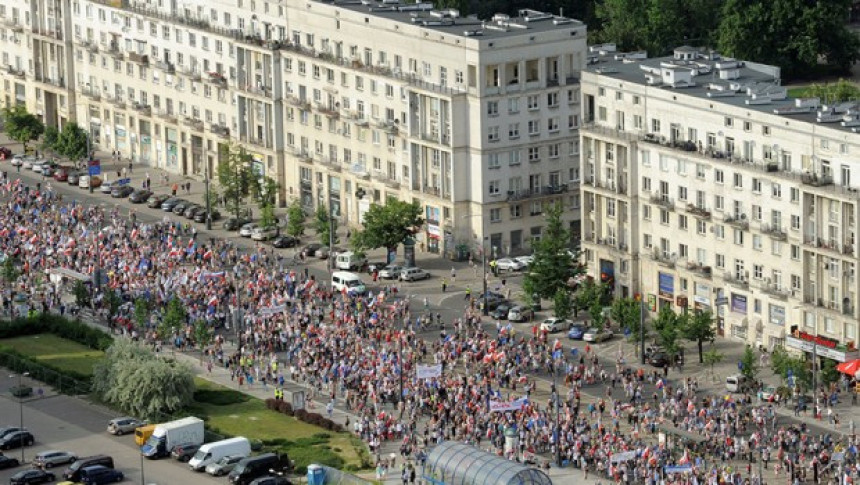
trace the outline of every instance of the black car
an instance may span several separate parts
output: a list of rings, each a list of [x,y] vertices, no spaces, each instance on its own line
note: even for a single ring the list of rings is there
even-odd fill
[[[499,320],[506,320],[509,312],[512,306],[507,304],[499,304],[491,313],[492,318]]]
[[[183,445],[178,445],[173,448],[171,452],[171,456],[175,459],[181,462],[188,462],[197,452],[202,445],[203,444],[185,444]]]
[[[17,473],[10,478],[10,485],[23,485],[48,483],[56,480],[56,476],[52,473],[39,469],[30,469],[28,470],[24,470]]]
[[[134,191],[133,187],[127,186],[122,186],[116,187],[111,190],[111,197],[116,198],[125,198],[130,196]]]
[[[321,248],[323,247],[323,245],[319,243],[310,243],[305,246],[302,250],[306,255],[308,257],[314,257],[316,252]]]
[[[25,446],[31,446],[35,442],[33,435],[28,431],[16,431],[6,435],[2,438],[0,438],[0,450],[5,450],[13,448],[19,448]]]
[[[223,229],[231,231],[235,231],[239,229],[244,225],[252,221],[248,218],[242,217],[238,218],[232,217],[228,219],[223,223]]]
[[[206,222],[207,216],[207,212],[204,208],[203,210],[196,212],[193,219],[197,222],[201,223]],[[211,212],[211,220],[214,221],[220,219],[221,215],[217,210],[213,209]]]
[[[197,212],[205,211],[205,208],[197,204],[193,204],[186,207],[183,213],[183,216],[189,219],[193,219]]]
[[[133,192],[129,197],[129,201],[133,203],[144,203],[154,194],[150,191],[145,189],[138,189]]]
[[[16,467],[20,465],[19,459],[8,457],[0,454],[0,469],[5,469],[12,468]]]
[[[670,362],[667,354],[661,351],[653,352],[648,358],[648,363],[653,366],[659,368],[668,366]]]
[[[272,476],[268,476],[260,477],[250,482],[250,485],[291,485],[291,481],[285,477],[281,476]]]
[[[170,198],[170,195],[160,195],[150,196],[147,203],[147,207],[152,208],[161,208],[162,204]]]
[[[290,248],[295,247],[299,243],[298,239],[292,236],[286,235],[281,235],[274,238],[271,243],[273,247],[278,248]]]
[[[176,206],[184,200],[176,197],[169,197],[160,205],[161,209],[167,212],[172,212]]]
[[[189,207],[192,203],[184,199],[180,199],[178,203],[175,204],[171,210],[173,213],[181,215],[184,213],[185,209]]]

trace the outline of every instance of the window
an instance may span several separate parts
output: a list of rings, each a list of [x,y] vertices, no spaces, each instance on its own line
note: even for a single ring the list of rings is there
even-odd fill
[[[722,225],[714,225],[714,233],[715,237],[719,240],[724,240],[725,238],[725,227]]]
[[[794,214],[790,216],[790,222],[792,231],[793,230],[799,230],[800,228],[800,217],[797,215],[795,215]]]
[[[660,220],[661,224],[667,225],[670,223],[669,212],[668,210],[662,209],[660,211]]]
[[[678,249],[678,254],[679,258],[681,258],[686,259],[689,255],[688,245],[680,243]]]
[[[743,188],[743,175],[739,173],[734,173],[733,176],[733,186],[738,189]]]
[[[539,120],[529,120],[528,123],[528,131],[529,135],[538,135],[540,130],[540,124]]]
[[[607,199],[606,204],[606,213],[607,217],[612,218],[614,218],[616,214],[616,201],[613,199]]]
[[[651,191],[651,179],[648,177],[644,177],[643,175],[642,180],[642,190],[645,191]]]
[[[547,93],[547,103],[548,107],[557,107],[559,103],[558,98],[558,92],[549,92],[551,93]]]
[[[539,107],[539,103],[538,96],[536,95],[531,95],[527,97],[527,109],[530,110],[537,110]]]
[[[528,150],[528,158],[529,162],[538,162],[540,159],[540,151],[539,147],[529,147]]]
[[[696,164],[696,178],[703,180],[704,180],[706,176],[705,174],[706,168],[704,164]]]
[[[801,255],[800,246],[795,244],[791,244],[790,247],[791,258],[794,260],[800,260]]]
[[[498,153],[493,153],[488,155],[488,168],[493,169],[495,169],[500,168],[501,164],[500,163],[500,157]]]
[[[794,187],[790,188],[790,201],[793,203],[798,203],[799,201],[799,189]]]
[[[678,222],[679,228],[686,231],[688,228],[688,220],[687,216],[683,215],[679,215],[678,218]]]
[[[499,127],[497,126],[492,126],[494,127],[489,127],[488,132],[488,141],[493,142],[495,142],[499,140]]]
[[[519,137],[519,124],[517,123],[511,123],[513,124],[509,124],[509,138],[511,139],[515,139]]]
[[[782,196],[781,190],[781,186],[779,183],[773,182],[772,181],[771,186],[772,197],[777,198],[781,198]]]
[[[697,234],[701,235],[705,235],[707,232],[707,224],[705,221],[697,219]]]
[[[730,117],[726,117],[725,120],[725,126],[728,127],[733,127],[733,119]]]
[[[782,249],[782,245],[781,241],[776,240],[772,240],[771,242],[772,246],[772,254],[775,255],[781,255]]]
[[[489,184],[488,190],[490,195],[498,195],[500,192],[500,181],[496,180],[491,180]]]
[[[651,249],[653,245],[652,238],[653,237],[649,234],[643,234],[643,246],[647,249]]]
[[[752,181],[752,189],[754,193],[761,193],[762,188],[762,184],[761,179],[757,178],[753,178]]]
[[[725,267],[725,256],[721,254],[716,254],[715,257],[715,265],[717,268],[724,269]]]
[[[508,101],[508,112],[511,114],[518,113],[519,111],[519,98],[509,98]]]
[[[734,229],[734,243],[737,245],[744,245],[744,231],[739,229]]]
[[[651,133],[659,134],[660,132],[660,127],[661,127],[659,119],[655,118],[651,120]]]
[[[761,235],[757,234],[754,234],[753,237],[752,241],[753,241],[752,245],[754,250],[762,251],[762,239]]]
[[[686,201],[687,199],[688,192],[687,191],[687,187],[683,186],[679,186],[678,189],[678,197],[680,201]]]
[[[753,278],[756,279],[762,279],[763,277],[763,265],[755,264],[753,266]]]
[[[762,210],[761,206],[755,204],[751,206],[752,215],[752,219],[755,221],[761,221],[762,219]]]
[[[724,173],[723,171],[719,169],[715,169],[714,174],[714,179],[715,183],[720,184],[724,184]]]
[[[724,197],[719,195],[716,195],[714,199],[714,204],[715,210],[722,211],[724,210]]]
[[[497,208],[494,208],[490,209],[490,222],[492,223],[496,223],[501,221],[501,209]]]
[[[510,208],[510,216],[512,219],[521,217],[521,206],[519,205],[511,205]]]
[[[643,219],[646,220],[651,220],[651,206],[649,205],[644,205],[643,208]]]
[[[498,114],[498,102],[496,101],[490,101],[487,105],[487,114],[490,116],[497,116]]]

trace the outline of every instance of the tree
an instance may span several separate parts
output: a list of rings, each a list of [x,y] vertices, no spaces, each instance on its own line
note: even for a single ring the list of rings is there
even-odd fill
[[[314,223],[317,235],[321,243],[328,245],[331,241],[335,244],[340,243],[336,236],[336,220],[330,216],[329,211],[326,205],[323,203],[317,207]],[[330,234],[333,227],[335,231],[334,235]]]
[[[140,344],[127,339],[117,339],[106,352],[103,360],[94,367],[93,389],[98,398],[126,413],[157,422],[183,409],[192,402],[194,390],[194,372],[188,364],[170,359],[162,358],[150,352]]]
[[[57,144],[59,139],[60,131],[56,127],[52,126],[47,126],[44,131],[42,142],[42,149],[45,150],[56,151]]]
[[[288,219],[287,224],[287,233],[292,236],[298,238],[304,234],[306,217],[300,201],[299,199],[295,199],[289,206],[287,214]]]
[[[80,160],[87,157],[88,151],[87,133],[78,125],[74,122],[70,122],[65,124],[54,145],[54,150],[60,155],[72,160]]]
[[[202,363],[204,351],[212,341],[212,335],[211,330],[207,322],[203,319],[198,319],[194,322],[192,331],[193,333],[194,344],[200,352],[200,359]]]
[[[27,111],[25,107],[20,105],[4,108],[5,130],[11,139],[23,144],[24,150],[26,153],[28,143],[39,138],[44,131],[44,125],[40,119]]]
[[[90,292],[86,284],[82,281],[79,280],[74,283],[73,292],[75,299],[76,305],[81,308],[89,306],[90,302]]]
[[[703,345],[705,341],[713,342],[716,336],[715,330],[713,324],[713,315],[708,311],[695,311],[686,315],[682,320],[682,325],[681,332],[683,337],[688,340],[697,344],[699,359],[699,363],[704,363],[703,356]]]
[[[554,316],[561,319],[566,319],[572,314],[572,304],[570,292],[566,287],[561,286],[557,290],[554,296]]]
[[[7,255],[0,268],[0,272],[2,272],[2,278],[6,284],[9,294],[10,302],[9,300],[10,318],[13,305],[11,300],[12,298],[12,287],[21,275],[21,272],[18,267],[15,258]]]
[[[108,324],[111,325],[115,316],[119,311],[120,307],[123,303],[122,299],[118,293],[112,289],[108,289],[104,294],[104,304],[108,311],[108,317],[107,315]]]
[[[588,279],[579,285],[575,293],[574,302],[577,309],[588,310],[597,305],[601,304],[602,298],[605,291],[605,285],[601,283],[597,283],[592,279]]]
[[[647,44],[647,7],[646,2],[639,0],[604,0],[596,3],[596,16],[601,24],[601,29],[597,37],[600,42],[614,42],[621,51],[627,51],[639,49],[644,49]]]
[[[172,336],[181,330],[186,323],[187,313],[181,301],[177,298],[173,297],[168,301],[165,312],[158,328],[158,334],[162,339],[166,339]]]
[[[725,55],[781,67],[783,76],[788,79],[819,73],[821,63],[846,74],[860,55],[860,39],[846,27],[845,16],[851,6],[852,0],[832,0],[825,2],[811,2],[804,0],[724,0],[721,20],[718,31],[719,49]]]
[[[378,248],[386,248],[389,252],[396,251],[397,247],[407,239],[413,236],[424,223],[424,219],[421,217],[422,209],[418,203],[412,203],[394,199],[388,199],[384,205],[372,204],[364,216],[363,229],[353,235],[352,242],[355,249],[360,251]]]
[[[773,371],[784,383],[789,384],[789,376],[801,394],[811,387],[812,379],[811,369],[806,361],[799,357],[794,356],[790,354],[782,347],[775,347],[770,357],[771,367]]]
[[[741,363],[741,374],[751,383],[757,379],[759,369],[755,353],[751,345],[747,344],[745,347],[740,363]]]
[[[561,218],[564,209],[559,202],[550,206],[546,212],[545,227],[540,239],[532,243],[533,255],[533,260],[524,278],[529,284],[530,288],[542,298],[552,298],[558,286],[565,286],[571,278],[577,275],[580,271],[579,267],[574,265],[574,260],[568,248],[570,243],[570,234]]]
[[[715,376],[714,367],[723,361],[725,356],[712,346],[711,349],[704,353],[703,359],[703,363],[710,368],[712,378],[716,377]]]
[[[653,322],[660,344],[672,360],[677,355],[680,350],[677,340],[680,332],[680,323],[681,317],[673,311],[669,305],[660,308],[657,317]]]
[[[240,215],[241,205],[250,194],[253,186],[256,182],[257,178],[251,164],[253,158],[243,147],[222,145],[217,170],[217,178],[232,215],[238,218]]]
[[[149,325],[152,310],[149,299],[138,297],[134,303],[134,319],[138,329],[144,329]]]
[[[270,177],[266,176],[258,180],[253,186],[254,194],[257,200],[261,216],[260,224],[264,227],[276,226],[277,221],[274,210],[279,185],[275,180]]]
[[[631,298],[620,298],[613,301],[610,310],[611,318],[616,321],[627,336],[629,340],[637,344],[634,349],[635,355],[639,356],[640,342],[640,335],[645,339],[647,335],[647,325],[640,331],[640,324],[644,324],[642,316],[643,311],[641,302]]]
[[[837,82],[832,84],[828,83],[824,84],[816,83],[808,87],[804,93],[804,97],[816,97],[820,98],[822,102],[827,104],[838,103],[853,100],[860,100],[860,86],[844,79],[839,79]]]

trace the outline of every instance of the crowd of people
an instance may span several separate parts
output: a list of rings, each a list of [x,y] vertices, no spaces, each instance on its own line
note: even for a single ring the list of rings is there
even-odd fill
[[[856,448],[846,436],[813,431],[803,425],[779,423],[774,405],[748,397],[703,397],[694,378],[665,379],[664,374],[631,367],[622,355],[600,357],[591,347],[580,353],[565,352],[560,342],[542,331],[520,332],[510,325],[485,326],[474,299],[465,303],[460,317],[448,322],[437,316],[431,335],[425,331],[429,320],[393,287],[380,287],[363,294],[334,293],[329,285],[262,244],[244,252],[227,240],[201,240],[193,230],[168,218],[150,224],[116,207],[86,206],[39,187],[30,187],[5,175],[0,180],[4,215],[0,220],[0,251],[19,265],[21,275],[3,298],[6,310],[15,311],[12,294],[26,294],[45,311],[68,311],[61,285],[46,279],[46,271],[60,268],[86,276],[101,271],[104,284],[92,285],[94,306],[105,305],[110,291],[126,302],[110,324],[156,345],[193,345],[195,322],[203,321],[219,332],[210,354],[214,361],[229,368],[237,386],[262,385],[277,390],[289,379],[312,389],[309,404],[331,415],[334,405],[343,406],[354,419],[346,424],[378,454],[383,442],[398,442],[402,457],[422,457],[435,444],[449,439],[469,443],[505,457],[541,466],[557,460],[584,471],[587,476],[616,483],[759,483],[758,464],[793,484],[829,476],[848,484],[857,475]],[[142,298],[158,309],[177,298],[187,313],[185,325],[166,336],[159,325],[159,310],[141,327],[132,317],[134,302]],[[584,388],[604,385],[606,390],[586,397]],[[227,351],[226,338],[236,338],[236,350]]]

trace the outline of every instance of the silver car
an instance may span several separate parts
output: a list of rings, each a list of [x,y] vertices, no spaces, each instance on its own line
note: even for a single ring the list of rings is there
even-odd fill
[[[245,457],[240,455],[231,455],[223,457],[217,461],[206,466],[205,471],[209,474],[215,476],[221,476],[226,475]]]
[[[148,424],[144,421],[129,417],[119,417],[111,420],[108,425],[107,430],[110,434],[121,435],[128,433],[132,433],[139,427]]]
[[[76,455],[70,452],[55,450],[51,450],[38,453],[33,460],[33,465],[40,468],[51,468],[58,465],[64,465],[72,463],[77,460]]]
[[[241,227],[239,231],[239,235],[243,237],[251,237],[253,233],[259,226],[257,223],[247,223]]]

